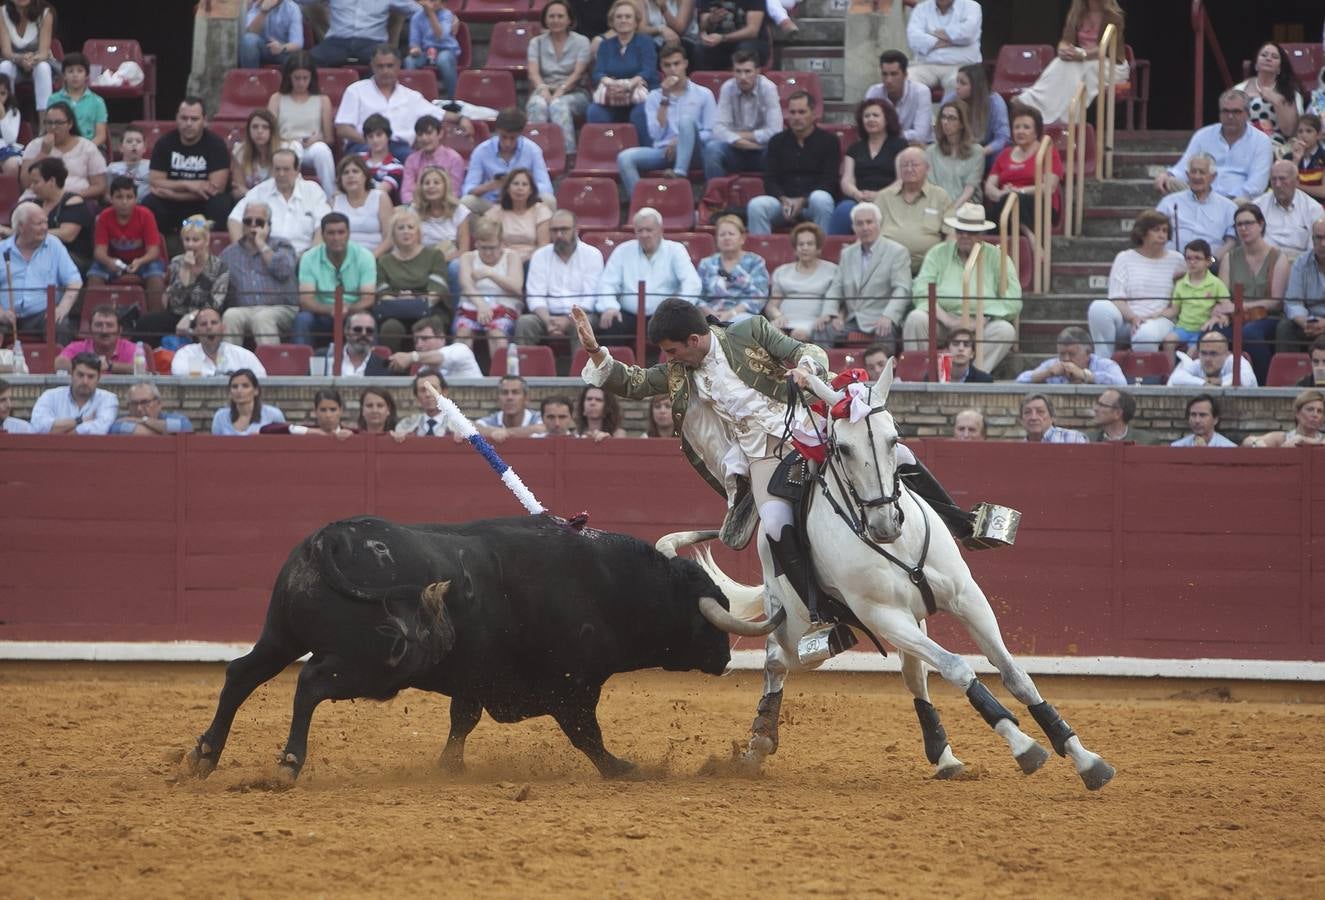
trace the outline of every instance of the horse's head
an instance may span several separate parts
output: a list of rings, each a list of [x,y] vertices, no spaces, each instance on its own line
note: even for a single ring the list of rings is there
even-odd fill
[[[898,434],[893,418],[886,409],[886,401],[894,379],[894,362],[889,360],[876,383],[862,382],[849,384],[839,392],[814,376],[809,376],[809,384],[814,393],[828,405],[829,465],[835,468],[838,492],[846,495],[840,498],[854,506],[870,539],[879,543],[891,543],[901,536],[903,520],[899,504],[900,486],[896,473],[895,452]]]

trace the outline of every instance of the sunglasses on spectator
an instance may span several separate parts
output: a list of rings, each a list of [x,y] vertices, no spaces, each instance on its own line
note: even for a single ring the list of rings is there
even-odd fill
[[[267,224],[267,220],[262,218],[250,217],[242,218],[242,223],[244,226],[255,227],[262,227]]]
[[[358,334],[376,334],[376,329],[372,326],[351,326],[349,330],[351,333]]]

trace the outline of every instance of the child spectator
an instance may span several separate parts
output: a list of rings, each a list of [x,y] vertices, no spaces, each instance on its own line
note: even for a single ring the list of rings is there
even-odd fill
[[[1290,147],[1291,159],[1298,168],[1299,188],[1309,195],[1320,201],[1325,202],[1325,144],[1321,143],[1322,122],[1320,117],[1314,114],[1305,114],[1299,117],[1295,138]]]
[[[108,110],[103,98],[88,89],[89,65],[87,58],[80,52],[66,53],[63,60],[63,88],[51,95],[51,103],[64,101],[73,109],[80,134],[101,148],[109,148],[108,121]]]
[[[12,177],[17,176],[21,167],[21,160],[23,145],[18,142],[18,135],[21,125],[21,116],[13,97],[12,85],[8,76],[0,73],[0,151],[0,175]]]
[[[359,153],[367,163],[372,174],[374,186],[383,190],[395,201],[399,195],[399,191],[405,168],[392,154],[389,147],[392,137],[391,125],[385,116],[376,113],[367,117],[364,123],[363,132],[368,149]]]
[[[149,161],[144,158],[146,145],[145,135],[138,127],[130,125],[123,132],[120,140],[119,151],[121,159],[107,165],[107,176],[112,179],[126,175],[134,181],[138,201],[144,199],[149,192]]]
[[[459,279],[462,294],[459,308],[453,323],[453,331],[458,341],[471,345],[474,334],[487,334],[490,354],[494,355],[505,347],[523,308],[523,267],[517,252],[503,246],[502,225],[497,221],[481,218],[473,229],[472,236],[475,249],[461,255]]]
[[[409,33],[409,50],[404,63],[406,69],[418,69],[431,66],[437,70],[442,97],[449,100],[453,97],[457,79],[457,63],[461,48],[455,35],[459,28],[459,20],[446,6],[446,0],[417,0],[421,9],[411,17]]]
[[[240,200],[254,187],[271,177],[272,159],[277,146],[277,119],[269,110],[260,108],[251,111],[246,120],[242,137],[231,149],[231,193],[235,200]]]
[[[438,167],[450,176],[452,184],[463,183],[466,165],[463,157],[456,151],[442,144],[442,122],[434,116],[422,116],[416,121],[415,128],[416,138],[415,149],[405,161],[400,189],[400,200],[404,205],[412,202],[415,186],[421,172],[428,167]]]
[[[1171,303],[1159,316],[1177,323],[1163,341],[1163,351],[1170,353],[1179,345],[1190,355],[1192,345],[1197,343],[1204,332],[1224,324],[1225,316],[1214,314],[1213,309],[1220,301],[1230,297],[1228,286],[1210,271],[1212,261],[1210,244],[1203,239],[1196,239],[1185,244],[1184,255],[1187,273],[1175,283]]]
[[[88,271],[87,283],[90,288],[112,283],[124,276],[137,276],[143,280],[148,308],[154,310],[161,308],[165,269],[162,259],[161,241],[154,216],[137,202],[137,189],[132,178],[122,175],[112,179],[110,191],[111,205],[98,215],[94,232],[93,262]]]

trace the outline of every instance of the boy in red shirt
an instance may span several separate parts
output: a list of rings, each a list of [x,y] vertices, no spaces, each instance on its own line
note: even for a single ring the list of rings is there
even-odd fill
[[[87,283],[89,287],[105,286],[128,274],[143,279],[148,311],[162,310],[165,268],[162,259],[161,239],[154,217],[150,211],[138,204],[136,185],[130,176],[117,176],[110,184],[111,206],[100,213],[96,222],[94,236],[94,260],[88,271]]]

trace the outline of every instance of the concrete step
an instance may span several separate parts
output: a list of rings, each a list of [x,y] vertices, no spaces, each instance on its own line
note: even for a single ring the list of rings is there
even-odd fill
[[[819,45],[842,47],[845,39],[845,17],[840,15],[836,17],[798,17],[796,21],[800,30],[791,35],[784,35],[778,42],[784,49],[788,47]]]
[[[802,0],[794,12],[798,23],[804,20],[800,17],[811,18],[845,18],[849,4],[849,0]]]
[[[1116,150],[1114,158],[1114,176],[1119,179],[1153,179],[1161,169],[1166,169],[1180,158],[1182,152],[1173,152],[1131,148]]]
[[[1172,153],[1174,159],[1178,158],[1186,148],[1191,136],[1191,131],[1159,130],[1135,131],[1119,131],[1115,133],[1115,150],[1148,150]]]
[[[1053,262],[1050,289],[1053,294],[1082,294],[1093,293],[1100,297],[1107,290],[1109,273],[1112,260],[1108,262]]]
[[[1112,207],[1098,206],[1086,208],[1083,218],[1083,229],[1085,237],[1116,237],[1130,239],[1130,232],[1139,209],[1135,207]]]
[[[1052,259],[1053,263],[1094,262],[1111,262],[1118,253],[1130,246],[1130,241],[1121,236],[1099,237],[1078,237],[1068,238],[1059,236],[1052,238]]]
[[[1020,319],[1023,324],[1034,322],[1073,320],[1085,321],[1088,307],[1091,301],[1098,298],[1099,294],[1052,294],[1050,295],[1029,295],[1023,299],[1023,307]]]
[[[1131,207],[1137,209],[1153,208],[1159,197],[1154,188],[1152,181],[1148,179],[1135,178],[1133,179],[1116,179],[1112,181],[1103,181],[1091,180],[1086,183],[1084,191],[1086,210],[1096,206],[1119,207]]]

